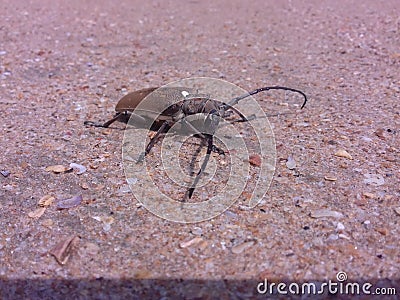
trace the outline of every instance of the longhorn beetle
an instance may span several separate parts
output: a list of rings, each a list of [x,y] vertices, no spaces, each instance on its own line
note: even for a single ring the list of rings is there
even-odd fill
[[[160,125],[156,133],[147,145],[145,151],[139,157],[137,163],[141,162],[150,151],[161,134],[165,134],[175,123],[179,123],[182,127],[203,139],[207,140],[207,152],[200,169],[197,174],[192,184],[185,194],[184,200],[191,198],[198,182],[207,165],[212,150],[221,154],[225,153],[213,144],[213,136],[219,124],[219,118],[223,118],[229,115],[228,110],[230,110],[241,118],[232,122],[245,122],[251,120],[252,116],[247,118],[234,107],[241,100],[264,91],[275,90],[283,90],[295,92],[302,95],[304,99],[301,109],[304,107],[307,101],[307,97],[305,93],[299,90],[287,87],[279,86],[270,86],[268,87],[259,88],[235,98],[226,103],[215,100],[203,95],[197,95],[190,89],[182,87],[147,88],[132,92],[126,95],[120,99],[115,108],[116,114],[112,119],[102,124],[96,123],[89,121],[84,122],[85,125],[108,128],[113,122],[120,120],[129,113],[137,125],[143,125],[150,121]],[[202,129],[199,129],[190,122],[186,121],[185,117],[191,115],[202,114]],[[156,101],[149,101],[144,103],[143,107],[136,109],[141,102],[151,93]]]

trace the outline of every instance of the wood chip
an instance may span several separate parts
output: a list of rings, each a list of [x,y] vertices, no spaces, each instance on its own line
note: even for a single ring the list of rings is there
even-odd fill
[[[28,216],[31,218],[40,218],[44,213],[46,209],[45,207],[40,207],[42,208],[39,208],[33,211],[28,213]]]
[[[79,236],[71,236],[61,241],[52,248],[49,252],[50,254],[54,256],[57,261],[60,265],[65,265],[67,262],[69,258],[79,242],[80,238]]]
[[[233,246],[231,250],[233,254],[239,254],[243,252],[247,249],[251,247],[255,244],[255,241],[249,241]]]
[[[67,171],[72,171],[72,168],[67,167],[62,165],[52,165],[54,166],[49,166],[44,169],[48,172],[52,172],[57,174],[62,173],[69,172]]]
[[[335,181],[338,179],[336,177],[332,176],[324,176],[324,179],[328,181]]]
[[[396,207],[395,209],[394,207],[394,211],[396,212],[396,214],[400,216],[400,207]]]
[[[319,210],[313,211],[310,213],[310,217],[314,218],[318,218],[329,217],[339,218],[343,217],[343,214],[339,212],[326,209],[321,209]]]
[[[44,196],[39,200],[38,205],[41,207],[47,207],[51,205],[55,199],[53,196],[49,195],[46,195]]]
[[[345,150],[341,149],[339,149],[334,155],[338,157],[342,157],[345,158],[352,160],[353,159],[351,155]]]

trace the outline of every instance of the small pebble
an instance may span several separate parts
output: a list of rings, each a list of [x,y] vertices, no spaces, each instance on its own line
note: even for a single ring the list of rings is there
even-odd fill
[[[45,207],[40,207],[42,208],[39,208],[33,211],[28,213],[28,216],[31,218],[36,218],[36,219],[41,217],[44,213],[46,209]]]
[[[200,237],[196,237],[190,240],[185,242],[181,242],[180,245],[181,248],[186,248],[199,243],[203,241],[204,240]]]
[[[191,231],[192,234],[197,235],[202,235],[203,232],[201,228],[199,227],[194,227]]]
[[[233,246],[231,250],[233,254],[239,254],[243,252],[247,249],[251,247],[255,244],[255,241],[249,241]]]
[[[339,212],[335,211],[332,211],[327,209],[319,209],[321,210],[317,210],[310,213],[310,216],[313,218],[317,218],[330,217],[339,218],[343,217],[343,214]]]
[[[253,155],[250,155],[249,159],[249,163],[254,166],[259,167],[261,166],[262,160],[261,162],[261,158],[260,156],[256,154],[251,154]]]
[[[54,223],[55,222],[51,219],[46,219],[42,221],[41,224],[43,226],[47,227],[51,227]]]
[[[87,168],[82,165],[75,163],[70,163],[69,167],[73,169],[77,169],[79,171],[75,174],[80,175],[86,172]]]
[[[379,227],[375,229],[376,231],[385,236],[387,236],[389,234],[389,230],[387,228],[383,227]]]
[[[1,170],[0,173],[5,177],[7,177],[11,174],[10,171],[6,170]]]
[[[111,224],[115,223],[114,222],[114,218],[110,216],[94,216],[92,218],[103,223],[103,230],[104,232],[108,232],[111,228]]]
[[[65,265],[73,251],[74,251],[80,239],[78,236],[71,236],[61,241],[54,246],[49,252],[50,254],[54,256],[57,261],[60,265]]]
[[[332,176],[324,176],[324,179],[327,181],[335,181],[338,179],[336,177]]]
[[[89,242],[87,242],[84,246],[85,253],[91,256],[94,256],[98,254],[100,250],[100,247],[97,245],[93,243]]]
[[[119,188],[119,192],[122,193],[129,193],[131,190],[129,185],[125,184],[123,185]]]
[[[57,174],[60,173],[64,173],[72,170],[71,168],[61,165],[52,165],[54,166],[49,166],[44,169],[48,172],[52,172]]]
[[[55,199],[55,198],[50,195],[46,195],[44,196],[39,200],[38,205],[42,207],[47,207],[51,205]]]
[[[376,197],[375,194],[367,192],[365,192],[364,191],[363,196],[370,199],[374,199]]]
[[[341,233],[341,234],[338,235],[339,238],[350,240],[351,238],[350,237],[346,235]]]
[[[396,214],[400,216],[400,207],[396,207],[395,209],[394,207],[394,211],[396,212]]]
[[[75,207],[79,205],[80,205],[83,200],[83,198],[81,194],[80,194],[70,198],[57,200],[56,207],[57,205],[57,209],[67,209]]]
[[[346,158],[351,160],[353,159],[351,155],[345,150],[341,149],[339,149],[334,155],[338,157],[341,157]]]
[[[286,163],[286,167],[291,170],[295,169],[296,167],[296,162],[292,156],[289,156]]]
[[[382,139],[386,139],[386,131],[382,128],[378,129],[375,131],[376,136],[377,136]]]
[[[344,223],[338,222],[336,228],[337,231],[343,231],[345,228],[346,227],[342,224]]]

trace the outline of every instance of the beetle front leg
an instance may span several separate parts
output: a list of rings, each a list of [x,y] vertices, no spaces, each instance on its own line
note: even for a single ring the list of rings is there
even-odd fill
[[[158,137],[162,134],[163,134],[167,132],[170,126],[169,122],[167,121],[165,121],[160,127],[155,135],[150,141],[146,147],[145,151],[142,153],[140,155],[136,163],[141,163],[146,155],[149,153],[157,141]]]
[[[186,201],[191,198],[198,182],[199,182],[200,178],[206,167],[208,163],[210,155],[212,151],[213,147],[213,135],[207,134],[205,136],[207,140],[207,150],[206,155],[200,169],[197,174],[191,186],[187,191],[185,194],[183,201]]]

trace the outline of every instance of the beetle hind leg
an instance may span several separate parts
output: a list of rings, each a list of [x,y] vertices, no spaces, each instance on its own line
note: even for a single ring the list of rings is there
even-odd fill
[[[86,121],[85,120],[84,125],[98,127],[107,128],[113,123],[120,118],[123,114],[121,113],[117,113],[112,119],[102,124],[100,123],[96,123],[92,121]]]

